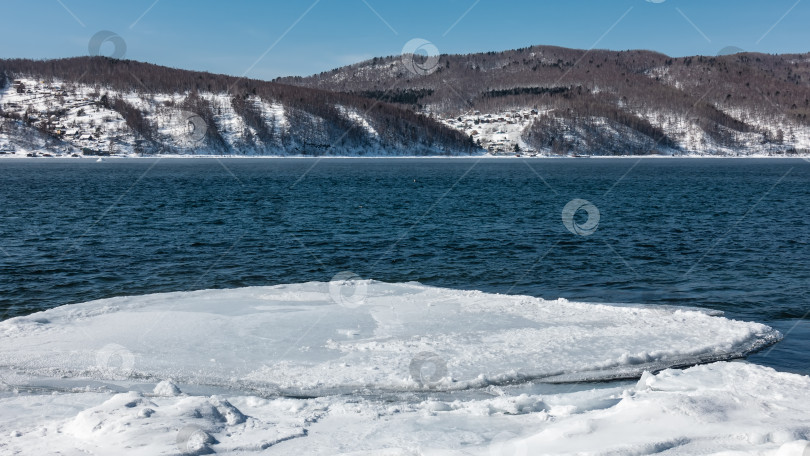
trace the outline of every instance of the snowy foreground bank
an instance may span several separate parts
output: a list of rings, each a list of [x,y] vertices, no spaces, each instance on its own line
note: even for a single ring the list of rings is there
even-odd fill
[[[657,307],[611,306],[441,289],[412,284],[360,282],[306,284],[165,294],[111,299],[62,307],[0,323],[0,454],[242,454],[469,455],[603,454],[769,454],[802,455],[810,435],[810,379],[740,362],[724,362],[777,341],[780,334],[763,325],[730,320],[704,312]],[[715,361],[683,371],[668,369],[656,375],[643,372]],[[642,375],[641,380],[589,383],[567,382],[629,378]]]

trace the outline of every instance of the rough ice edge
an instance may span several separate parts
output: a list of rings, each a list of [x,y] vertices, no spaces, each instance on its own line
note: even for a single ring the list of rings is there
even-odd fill
[[[93,364],[93,352],[85,353],[70,352],[53,360],[59,362],[72,357],[73,363],[57,367],[35,353],[0,352],[0,366],[17,370],[24,373],[49,377],[82,377],[96,381],[103,380],[158,381],[169,376],[182,385],[205,385],[249,392],[263,396],[314,397],[333,394],[435,390],[454,391],[535,381],[554,383],[605,380],[637,377],[646,370],[656,371],[669,367],[684,367],[702,363],[738,358],[778,341],[781,334],[767,326],[733,321],[709,316],[702,312],[662,307],[619,307],[602,304],[575,303],[563,300],[547,301],[527,297],[448,290],[411,283],[392,285],[367,280],[366,284],[379,291],[404,293],[395,297],[408,298],[409,293],[421,293],[438,300],[431,307],[444,301],[461,303],[466,312],[489,311],[491,316],[507,318],[511,312],[517,315],[533,309],[538,312],[538,305],[574,312],[574,316],[594,312],[621,317],[637,312],[647,313],[646,318],[656,320],[661,316],[689,318],[692,323],[717,323],[716,329],[746,328],[741,341],[733,342],[731,347],[717,353],[718,345],[710,352],[704,347],[673,354],[647,347],[633,348],[614,361],[597,362],[593,360],[580,372],[561,370],[539,373],[517,367],[500,367],[501,371],[464,380],[443,381],[425,388],[411,380],[392,382],[391,376],[351,383],[341,383],[340,376],[319,380],[314,385],[298,384],[296,369],[301,370],[301,365],[289,365],[289,361],[279,361],[275,367],[289,370],[292,382],[284,384],[259,357],[262,368],[222,377],[222,373],[189,375],[189,371],[158,369],[138,370],[134,364],[127,372],[108,371]],[[50,331],[51,321],[92,322],[93,318],[114,315],[123,309],[128,311],[131,318],[166,300],[222,299],[233,294],[247,300],[251,293],[261,293],[257,299],[273,295],[272,300],[261,302],[271,307],[272,302],[292,299],[296,302],[317,302],[331,304],[321,291],[329,284],[311,283],[295,285],[161,294],[127,298],[116,298],[61,307],[0,323],[0,338],[30,337]],[[519,327],[507,328],[507,332],[494,332],[495,337],[510,336],[512,341],[522,341]],[[349,354],[363,352],[363,345],[339,344],[329,349],[348,350]],[[496,306],[480,305],[479,301],[501,303]],[[392,347],[407,341],[394,338]],[[299,374],[305,377],[312,374],[305,368]],[[631,340],[637,340],[640,334],[630,333]],[[487,349],[496,352],[504,348],[496,346]],[[473,364],[478,360],[473,358],[461,360]],[[114,343],[112,348],[104,347],[109,352],[117,351]],[[379,319],[377,324],[385,326],[386,321]],[[306,365],[306,355],[298,360]],[[338,314],[349,311],[338,307]],[[372,367],[387,366],[373,363],[371,358]],[[471,317],[467,312],[457,315]],[[482,339],[475,343],[490,343]],[[501,356],[511,354],[507,349]],[[367,343],[377,344],[373,338]],[[564,318],[557,323],[568,323]],[[406,312],[413,309],[401,307]]]

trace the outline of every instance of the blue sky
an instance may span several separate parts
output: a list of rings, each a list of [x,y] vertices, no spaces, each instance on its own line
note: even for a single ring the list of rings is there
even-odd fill
[[[401,1],[379,0],[218,1],[132,0],[121,2],[78,0],[34,0],[5,2],[2,9],[4,18],[0,33],[0,57],[55,58],[88,54],[89,39],[102,29],[117,33],[128,45],[125,57],[169,66],[266,79],[288,75],[308,75],[375,56],[400,54],[406,42],[417,37],[431,42],[443,53],[464,53],[501,50],[543,44],[580,48],[650,49],[676,56],[702,54],[713,55],[728,45],[751,51],[774,53],[810,52],[810,0],[565,0],[553,1],[465,0]],[[112,43],[103,44],[101,53],[112,54]]]

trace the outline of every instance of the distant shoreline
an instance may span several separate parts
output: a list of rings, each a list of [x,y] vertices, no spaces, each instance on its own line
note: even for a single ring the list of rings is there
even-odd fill
[[[788,159],[810,160],[810,154],[804,155],[777,156],[759,155],[736,156],[726,155],[598,155],[577,157],[565,156],[505,156],[483,155],[448,156],[437,155],[432,156],[308,156],[256,155],[247,156],[239,155],[163,155],[141,156],[82,156],[78,157],[60,156],[44,156],[32,157],[17,155],[0,155],[0,160],[41,161],[91,161],[96,162],[100,158],[103,162],[146,159],[197,160],[240,159],[257,159],[261,160],[270,159],[316,160],[355,159],[382,159],[386,160],[395,159],[421,159],[436,160],[441,159],[458,160],[510,160],[521,159],[544,160],[577,160],[600,159],[777,159],[781,160]]]

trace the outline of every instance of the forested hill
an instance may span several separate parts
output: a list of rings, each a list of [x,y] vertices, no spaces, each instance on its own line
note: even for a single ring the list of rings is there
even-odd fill
[[[152,153],[315,155],[452,155],[481,153],[467,135],[404,107],[355,95],[215,74],[182,70],[133,61],[96,57],[80,57],[58,60],[0,60],[0,152],[11,153],[46,151],[99,155],[113,154]]]
[[[507,122],[496,127],[516,144],[551,153],[625,153],[782,154],[810,148],[810,54],[778,55],[743,53],[728,55],[675,58],[649,51],[579,50],[545,46],[535,46],[516,50],[462,55],[441,55],[437,59],[415,58],[420,75],[406,69],[409,56],[382,57],[312,76],[277,79],[277,82],[353,94],[400,104],[419,112],[435,113],[460,130],[475,134],[485,145],[499,140],[495,131],[487,135],[483,120],[518,114],[522,119],[519,132]]]

